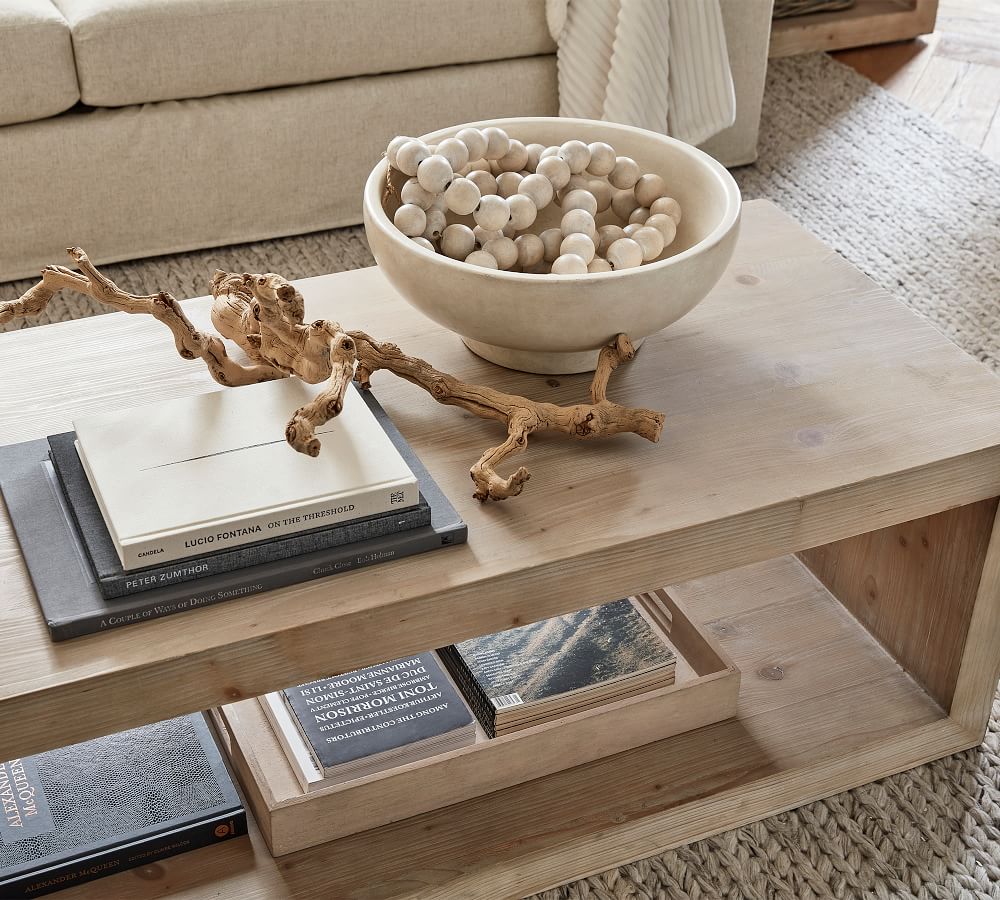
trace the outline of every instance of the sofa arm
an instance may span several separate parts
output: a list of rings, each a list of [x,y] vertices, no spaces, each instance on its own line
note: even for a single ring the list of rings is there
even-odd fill
[[[736,107],[736,119],[734,125],[706,141],[701,148],[729,167],[753,162],[757,156],[757,143],[770,37],[773,0],[722,0],[721,5],[731,69],[735,85]]]

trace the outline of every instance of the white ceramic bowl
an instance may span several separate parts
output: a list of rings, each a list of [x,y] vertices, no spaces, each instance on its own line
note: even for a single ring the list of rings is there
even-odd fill
[[[634,158],[642,171],[660,174],[683,210],[676,238],[657,260],[629,270],[581,275],[536,275],[481,268],[423,249],[397,230],[391,219],[399,201],[383,202],[387,163],[383,158],[370,174],[364,191],[364,221],[370,247],[384,274],[400,295],[431,319],[458,334],[473,351],[491,361],[515,369],[550,375],[593,370],[599,348],[622,331],[636,344],[688,313],[714,287],[730,260],[737,237],[741,202],[740,191],[728,171],[710,156],[683,142],[641,129],[600,121],[542,117],[505,119],[473,123],[477,127],[496,125],[524,143],[559,144],[574,138],[585,142],[606,141],[620,154]],[[560,209],[554,203],[540,214],[533,231],[558,224]],[[465,123],[421,136],[433,145],[467,127]],[[614,220],[610,209],[598,217],[598,224]],[[398,173],[397,189],[406,178]]]

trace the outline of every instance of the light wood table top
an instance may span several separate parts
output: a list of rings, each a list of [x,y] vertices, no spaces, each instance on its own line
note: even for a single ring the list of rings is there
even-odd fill
[[[659,409],[668,416],[664,437],[656,446],[630,435],[588,445],[539,435],[522,458],[533,476],[521,498],[484,506],[472,500],[468,466],[503,434],[495,425],[434,403],[426,394],[381,372],[372,380],[375,393],[470,525],[469,544],[61,644],[50,642],[5,511],[0,516],[0,722],[0,758],[4,759],[257,694],[316,677],[795,551],[1000,494],[1000,381],[772,205],[757,200],[745,205],[742,235],[732,265],[711,295],[683,320],[647,340],[635,360],[613,376],[609,394],[622,402]],[[125,406],[218,389],[201,364],[180,360],[166,331],[149,317],[115,314],[0,335],[0,444],[27,440],[70,429],[73,418],[113,405]],[[590,376],[550,378],[503,370],[475,358],[459,341],[401,301],[374,268],[301,281],[309,318],[328,317],[395,343],[457,375],[556,403],[583,398]],[[206,321],[207,299],[185,304],[195,321]]]

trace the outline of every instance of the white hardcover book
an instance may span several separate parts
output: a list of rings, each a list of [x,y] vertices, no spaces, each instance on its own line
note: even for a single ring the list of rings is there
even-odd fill
[[[309,402],[323,387],[288,378],[86,417],[74,422],[78,451],[124,569],[131,570],[243,545],[416,505],[420,496],[416,477],[352,385],[348,389],[341,415],[316,430],[323,447],[316,459],[294,451],[283,438],[284,426],[297,408]]]

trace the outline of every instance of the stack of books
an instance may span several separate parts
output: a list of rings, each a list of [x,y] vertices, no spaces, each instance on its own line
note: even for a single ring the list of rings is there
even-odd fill
[[[654,597],[623,599],[490,635],[475,638],[441,649],[441,657],[469,701],[487,734],[493,738],[674,683],[676,657],[661,624],[666,613]]]
[[[342,414],[321,428],[322,451],[316,459],[294,452],[279,435],[290,410],[306,404],[322,387],[285,379],[121,411],[113,410],[74,421],[74,432],[51,436],[42,452],[35,442],[0,449],[1,488],[52,637],[62,639],[156,617],[466,541],[467,531],[463,522],[371,394],[349,387]]]
[[[200,713],[153,724],[25,758],[0,762],[0,898],[35,897],[247,833],[246,813],[205,720]]]
[[[435,653],[427,652],[280,691],[258,698],[303,790],[307,792],[380,772],[466,746],[476,741],[475,718],[441,667]]]

